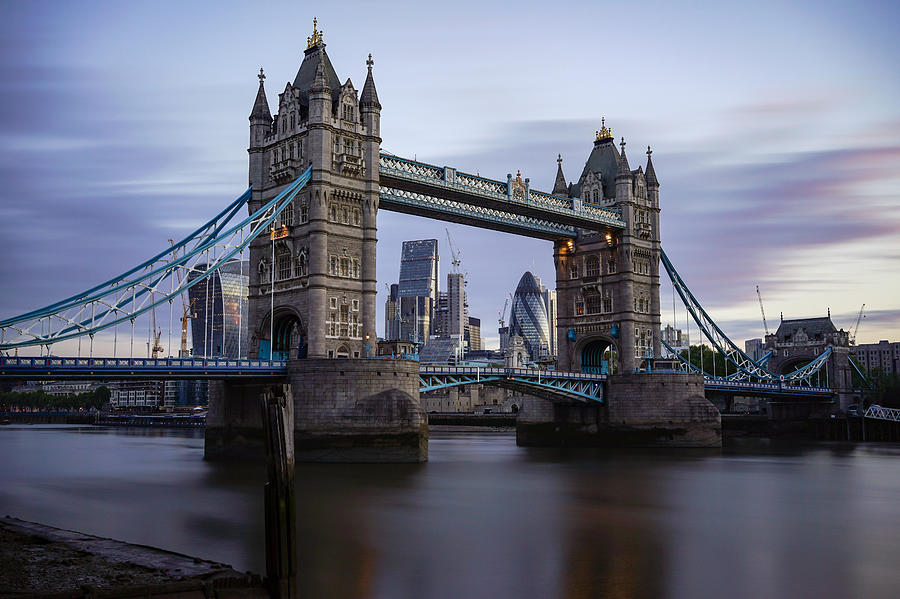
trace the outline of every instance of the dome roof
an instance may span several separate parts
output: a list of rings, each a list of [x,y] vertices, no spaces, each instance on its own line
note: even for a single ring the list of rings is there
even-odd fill
[[[521,277],[514,294],[519,295],[527,293],[540,293],[540,287],[535,277],[530,271],[526,271]]]

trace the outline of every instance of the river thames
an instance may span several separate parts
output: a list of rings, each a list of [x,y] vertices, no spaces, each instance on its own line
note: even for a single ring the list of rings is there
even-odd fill
[[[431,433],[429,463],[417,465],[297,465],[300,596],[350,598],[560,598],[835,597],[896,598],[900,592],[900,447],[885,445],[789,445],[757,440],[732,443],[725,450],[618,451],[519,448],[509,432]],[[263,487],[265,476],[263,464],[204,462],[202,431],[19,425],[0,427],[0,513],[68,529],[148,545],[231,564],[238,569],[264,573]]]

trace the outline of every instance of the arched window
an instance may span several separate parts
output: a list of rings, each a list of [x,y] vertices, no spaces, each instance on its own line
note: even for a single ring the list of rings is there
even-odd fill
[[[276,253],[275,257],[276,261],[276,266],[277,280],[285,280],[291,278],[291,259],[289,249],[284,245],[280,245],[276,247]]]
[[[336,222],[337,220],[337,210],[336,206],[332,204],[330,207],[329,217],[331,221]]]
[[[294,211],[293,202],[290,202],[284,209],[281,215],[281,221],[282,225],[293,226],[294,222]]]
[[[586,314],[596,314],[600,313],[601,309],[601,299],[600,295],[589,295],[585,298],[586,306]]]
[[[585,266],[586,270],[586,277],[597,277],[601,275],[600,268],[600,263],[599,259],[595,256],[589,256],[586,260]]]
[[[297,259],[297,275],[302,277],[307,275],[307,256],[305,250],[300,252]]]

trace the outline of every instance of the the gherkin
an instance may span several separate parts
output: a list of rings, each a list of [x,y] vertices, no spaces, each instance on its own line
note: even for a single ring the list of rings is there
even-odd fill
[[[519,282],[513,297],[509,334],[522,336],[532,361],[548,355],[550,346],[549,337],[549,321],[547,311],[538,281],[530,271],[525,271]]]

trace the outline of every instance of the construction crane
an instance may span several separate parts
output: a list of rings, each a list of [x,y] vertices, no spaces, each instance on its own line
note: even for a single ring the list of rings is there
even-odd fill
[[[853,331],[852,335],[850,338],[850,344],[855,345],[856,343],[856,337],[861,320],[863,317],[863,312],[866,304],[863,303],[859,311],[858,315]]]
[[[181,318],[181,336],[180,357],[184,357],[188,356],[187,343],[187,324],[191,319],[196,318],[196,314],[193,309],[196,298],[192,299],[189,305],[185,297],[185,293],[180,293],[183,306],[183,314]],[[179,289],[181,287],[182,281],[180,268],[175,270]],[[174,248],[174,239],[169,238],[168,241]],[[173,251],[173,259],[177,259],[177,251]]]
[[[766,336],[769,336],[769,331],[761,297],[760,291],[758,285],[756,285],[756,291],[758,298],[765,331]]]
[[[509,301],[509,294],[505,299],[504,305],[501,312],[498,313],[499,319],[498,318],[500,328],[503,328],[505,325],[505,317],[506,311]]]
[[[190,320],[196,317],[196,313],[193,312],[193,308],[196,298],[192,298],[190,305],[185,304],[183,316],[181,318],[181,338],[180,357],[184,357],[188,356],[187,343],[187,325]]]
[[[151,335],[152,347],[150,351],[152,358],[157,358],[160,353],[164,351],[164,348],[160,345],[161,329],[157,329],[155,307],[151,310],[152,328],[153,334]]]
[[[446,226],[445,229],[452,257],[451,263],[453,268],[453,273],[459,273],[459,266],[461,262],[459,258],[460,253],[456,250],[451,239],[449,231]]]

